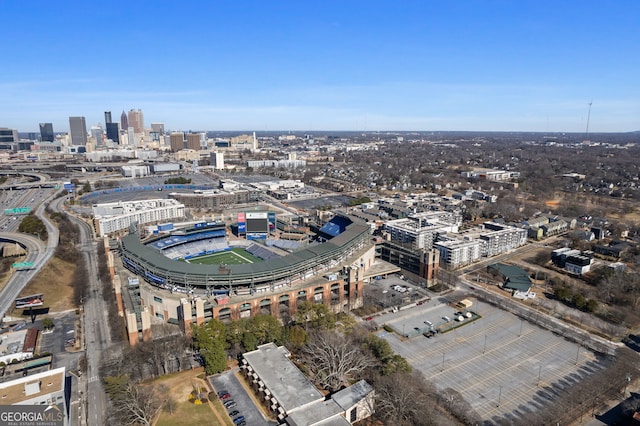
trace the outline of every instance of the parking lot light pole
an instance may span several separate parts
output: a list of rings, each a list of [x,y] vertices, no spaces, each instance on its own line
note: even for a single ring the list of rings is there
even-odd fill
[[[485,335],[484,344],[483,353],[484,355],[486,351],[487,339],[487,335]]]
[[[541,364],[539,367],[538,380],[537,385],[538,387],[540,383],[541,371]]]
[[[623,398],[626,397],[626,393],[627,387],[629,384],[631,380],[631,376],[628,372],[625,377],[625,385],[623,393]]]
[[[500,385],[499,388],[499,395],[497,405],[497,407],[499,407],[501,402],[501,397],[502,385]]]

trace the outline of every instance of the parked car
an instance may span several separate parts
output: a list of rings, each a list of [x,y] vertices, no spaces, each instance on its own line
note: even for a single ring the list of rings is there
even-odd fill
[[[220,397],[220,399],[225,400],[229,399],[230,397],[231,399],[231,395],[228,393],[224,394]]]
[[[225,394],[226,394],[230,393],[226,390],[221,390],[217,392],[218,397],[220,397]]]
[[[233,420],[234,424],[237,425],[242,422],[245,421],[245,417],[243,416],[239,416],[234,419]]]
[[[229,416],[232,417],[234,417],[238,415],[239,414],[240,414],[238,410],[234,410],[230,412],[229,411]]]
[[[233,408],[234,408],[238,405],[237,404],[234,400],[230,399],[223,403],[224,407],[228,409]]]

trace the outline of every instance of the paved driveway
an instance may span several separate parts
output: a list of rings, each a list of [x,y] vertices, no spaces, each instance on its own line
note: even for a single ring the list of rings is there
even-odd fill
[[[227,411],[239,410],[241,416],[244,416],[248,426],[263,425],[278,425],[273,421],[269,421],[265,419],[260,411],[255,405],[252,399],[251,399],[235,374],[237,368],[223,373],[207,377],[215,392],[225,389],[231,394],[231,398],[237,403],[237,407]]]

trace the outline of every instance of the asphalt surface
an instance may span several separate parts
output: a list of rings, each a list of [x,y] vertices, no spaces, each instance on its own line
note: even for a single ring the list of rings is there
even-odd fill
[[[210,383],[216,393],[222,390],[226,390],[230,393],[231,397],[238,405],[234,408],[226,411],[238,410],[240,415],[244,416],[247,424],[252,426],[263,425],[276,425],[276,422],[266,420],[260,411],[255,405],[238,379],[235,374],[237,368],[220,374],[207,377]]]
[[[0,238],[7,240],[20,241],[26,248],[28,253],[25,262],[31,262],[35,264],[32,269],[15,272],[0,293],[0,316],[10,309],[15,300],[29,281],[34,277],[53,255],[57,246],[59,233],[57,228],[50,222],[44,214],[45,202],[53,197],[55,193],[49,191],[39,190],[26,190],[27,194],[22,194],[19,198],[17,202],[21,204],[19,200],[31,196],[30,192],[35,191],[39,193],[37,202],[35,196],[29,199],[35,209],[36,216],[40,218],[46,226],[48,234],[48,239],[46,244],[36,237],[27,234],[17,233],[20,220],[15,216],[11,216],[10,220],[6,215],[3,220],[6,226],[4,232],[0,232]],[[7,208],[11,208],[17,204],[9,204]]]
[[[79,385],[82,392],[81,399],[81,405],[86,411],[80,414],[87,425],[104,425],[107,404],[107,400],[99,370],[103,354],[109,348],[111,340],[108,327],[107,308],[102,293],[102,287],[97,276],[97,260],[96,251],[97,245],[93,235],[93,230],[90,225],[72,215],[68,216],[79,226],[80,236],[79,248],[90,272],[88,284],[89,289],[87,297],[84,301],[83,308],[84,315],[83,328],[85,332],[84,347],[86,352],[87,366],[87,373],[81,377]],[[64,199],[60,199],[52,206],[54,210],[61,211]]]
[[[413,368],[421,372],[441,390],[450,387],[461,393],[483,420],[498,423],[524,422],[529,412],[543,410],[545,405],[554,394],[604,367],[604,360],[592,352],[546,330],[520,319],[514,315],[473,299],[471,310],[480,315],[480,319],[463,323],[454,330],[427,339],[422,334],[410,339],[400,338],[397,334],[381,331],[378,335],[388,341],[396,352],[405,358]],[[375,318],[381,324],[391,324],[394,329],[405,327],[419,326],[424,319],[436,321],[443,313],[455,309],[434,299],[428,303],[395,313],[389,313]]]

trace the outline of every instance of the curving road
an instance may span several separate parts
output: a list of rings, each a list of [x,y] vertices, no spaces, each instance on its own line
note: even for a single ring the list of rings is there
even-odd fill
[[[9,232],[0,233],[0,239],[6,241],[15,241],[21,243],[26,249],[28,253],[27,257],[25,261],[34,263],[34,267],[28,270],[17,271],[12,276],[0,293],[0,316],[3,316],[9,310],[20,293],[31,279],[35,276],[54,254],[58,243],[59,235],[58,229],[52,224],[44,214],[45,203],[42,203],[36,211],[36,216],[40,218],[46,226],[48,234],[48,240],[46,245],[38,238],[29,234]]]

